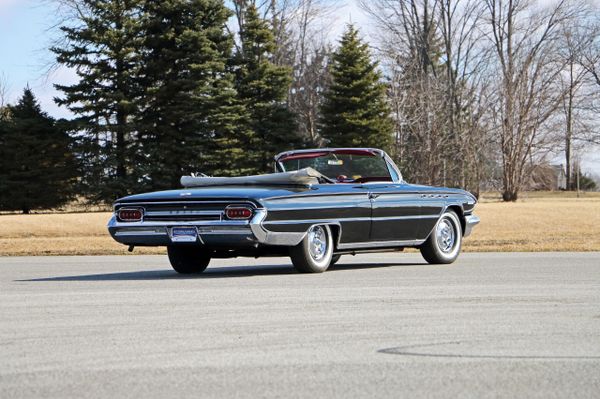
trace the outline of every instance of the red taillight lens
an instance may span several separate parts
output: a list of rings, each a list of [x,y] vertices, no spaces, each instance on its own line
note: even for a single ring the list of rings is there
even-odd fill
[[[251,208],[245,207],[229,207],[225,209],[225,214],[228,219],[247,219],[251,218],[253,214],[253,210]]]
[[[141,209],[137,208],[124,208],[117,211],[117,216],[120,221],[127,222],[141,221],[143,216],[143,213]]]

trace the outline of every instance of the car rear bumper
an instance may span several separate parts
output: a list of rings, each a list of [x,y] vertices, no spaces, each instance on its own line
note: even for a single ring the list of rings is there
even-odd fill
[[[255,247],[259,245],[276,245],[291,246],[296,245],[304,238],[305,232],[272,232],[265,229],[262,224],[266,216],[266,209],[258,209],[253,217],[248,221],[229,220],[225,221],[159,222],[119,222],[113,214],[108,224],[108,229],[112,237],[118,242],[126,245],[141,246],[159,246],[201,244],[217,247]],[[198,241],[190,243],[174,243],[171,238],[172,228],[185,226],[197,228]]]
[[[469,215],[465,217],[465,226],[464,237],[466,237],[470,235],[472,231],[472,230],[476,225],[480,223],[480,219],[478,216],[474,215]]]

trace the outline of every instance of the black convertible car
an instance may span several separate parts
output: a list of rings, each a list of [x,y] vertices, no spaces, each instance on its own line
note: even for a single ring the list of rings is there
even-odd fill
[[[171,264],[178,273],[198,273],[204,271],[212,258],[274,256],[289,255],[296,269],[301,272],[323,272],[344,254],[381,251],[395,251],[410,247],[418,248],[428,263],[451,263],[458,257],[463,239],[480,220],[472,213],[477,199],[465,190],[407,184],[391,158],[382,150],[367,148],[333,148],[283,152],[275,157],[277,173],[255,176],[229,177],[183,176],[182,181],[183,189],[134,195],[119,199],[114,205],[114,214],[108,224],[109,232],[116,241],[129,246],[166,246]]]

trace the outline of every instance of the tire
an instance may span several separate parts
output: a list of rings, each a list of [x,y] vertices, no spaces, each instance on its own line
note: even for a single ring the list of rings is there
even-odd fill
[[[293,264],[297,271],[303,273],[321,273],[327,270],[332,261],[333,251],[333,241],[330,228],[326,225],[319,225],[311,227],[300,244],[290,249],[290,256]]]
[[[333,255],[331,260],[330,262],[330,266],[331,266],[337,263],[341,257],[343,255]]]
[[[430,264],[449,264],[454,262],[460,253],[462,242],[462,229],[460,221],[455,212],[451,211],[447,211],[441,216],[427,240],[420,248],[421,253],[425,260]]]
[[[198,247],[172,246],[167,247],[168,257],[171,265],[176,272],[183,274],[201,273],[206,269],[211,259],[210,254],[201,248]]]

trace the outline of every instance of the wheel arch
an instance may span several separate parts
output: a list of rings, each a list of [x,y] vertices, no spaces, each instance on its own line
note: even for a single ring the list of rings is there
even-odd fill
[[[329,226],[331,231],[334,250],[337,250],[340,238],[341,238],[341,225],[338,221],[338,223],[332,223],[327,225]]]
[[[302,241],[306,236],[310,230],[312,228],[316,226],[328,226],[330,229],[334,246],[334,249],[338,249],[337,248],[338,243],[341,236],[341,223],[334,221],[324,221],[320,223],[314,223],[309,226],[301,235],[297,243],[292,245],[296,245],[302,242]]]
[[[453,211],[457,215],[461,225],[461,235],[465,236],[464,235],[465,230],[466,226],[466,220],[463,209],[461,206],[457,205],[453,204],[455,205],[450,205],[446,208],[442,214],[446,212],[447,211]]]

